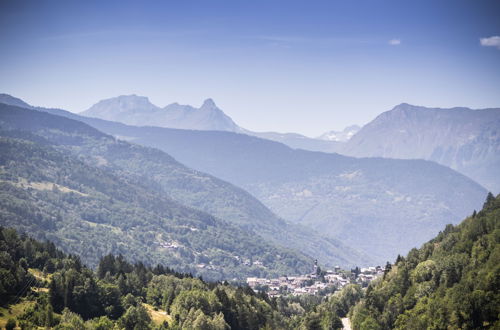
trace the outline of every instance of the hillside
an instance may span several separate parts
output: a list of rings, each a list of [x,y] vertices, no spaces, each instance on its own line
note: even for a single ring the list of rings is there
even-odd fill
[[[353,329],[498,329],[500,325],[498,312],[500,308],[500,195],[495,198],[489,195],[483,209],[469,217],[457,226],[449,225],[436,237],[418,249],[412,249],[406,258],[400,257],[381,281],[368,287],[365,299],[354,308],[352,315]]]
[[[383,113],[366,125],[345,144],[339,151],[344,154],[360,157],[376,157],[410,159],[424,159],[431,160],[452,168],[468,176],[492,191],[500,192],[500,109],[488,109],[474,110],[467,108],[439,109],[402,104],[389,111]]]
[[[110,170],[120,177],[134,178],[150,189],[163,191],[171,198],[182,204],[210,213],[245,230],[255,232],[270,243],[296,250],[318,259],[325,264],[350,266],[370,263],[370,258],[335,240],[327,239],[309,229],[295,225],[291,225],[280,219],[255,198],[243,190],[209,175],[189,169],[176,161],[168,155],[158,150],[139,146],[116,140],[80,122],[40,112],[0,105],[0,121],[8,127],[30,131],[43,136],[56,144],[57,148],[71,152],[92,166]],[[78,139],[72,136],[78,133]]]
[[[216,330],[239,329],[310,329],[312,324],[320,324],[329,329],[341,329],[340,318],[333,312],[318,314],[315,309],[321,299],[281,298],[270,300],[266,294],[255,293],[248,287],[238,287],[223,283],[207,282],[202,279],[161,266],[149,267],[140,262],[133,264],[120,256],[107,255],[100,259],[97,270],[93,271],[82,264],[78,257],[66,254],[55,248],[54,243],[37,241],[10,228],[0,228],[0,315],[0,326],[13,330],[17,326],[23,329],[87,329],[104,330],[121,329],[132,330],[203,329]]]
[[[308,226],[358,249],[375,258],[376,262],[383,263],[431,238],[447,223],[456,223],[471,210],[480,207],[487,191],[468,178],[450,169],[431,162],[419,160],[397,160],[374,158],[355,158],[338,155],[292,149],[282,144],[241,134],[218,132],[179,130],[155,127],[136,127],[95,119],[84,118],[59,110],[58,114],[75,118],[116,137],[163,150],[188,166],[228,181],[249,191],[273,211],[285,219]]]
[[[29,233],[40,239],[50,239],[66,252],[78,255],[91,266],[95,266],[100,257],[108,253],[122,254],[133,260],[140,260],[150,264],[161,263],[183,271],[190,271],[212,279],[243,278],[248,275],[268,273],[281,274],[308,270],[310,261],[305,257],[271,245],[251,231],[245,231],[205,213],[181,205],[159,192],[152,190],[135,180],[87,165],[70,154],[55,150],[48,141],[17,131],[2,131],[0,142],[1,187],[0,210],[0,223],[5,226],[11,226]],[[250,263],[257,260],[263,261],[264,267],[255,266]],[[79,139],[78,131],[74,130],[72,138]],[[204,267],[195,267],[202,263]]]

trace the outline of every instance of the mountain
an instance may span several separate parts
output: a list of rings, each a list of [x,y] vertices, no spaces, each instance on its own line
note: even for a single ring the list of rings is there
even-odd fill
[[[22,132],[2,131],[0,142],[2,172],[0,186],[0,221],[2,225],[14,227],[42,239],[50,239],[67,252],[81,256],[82,260],[94,267],[100,257],[108,253],[122,254],[135,261],[143,261],[149,264],[159,263],[199,274],[212,279],[242,278],[253,275],[304,272],[310,268],[308,258],[281,248],[276,248],[251,231],[244,231],[235,226],[202,212],[183,206],[164,195],[131,179],[89,166],[72,155],[56,150],[50,142]],[[252,261],[260,260],[264,266],[252,266]],[[195,264],[204,264],[202,268],[196,268]],[[78,139],[78,133],[74,132],[73,137]]]
[[[93,117],[138,126],[154,126],[186,129],[207,130],[238,131],[239,127],[226,115],[217,107],[212,99],[207,99],[200,108],[195,108],[191,106],[174,103],[162,108],[158,107],[151,103],[147,97],[134,95],[125,95],[100,101],[87,110],[82,112],[81,115],[89,117]]]
[[[336,141],[330,141],[312,138],[307,137],[303,135],[295,133],[288,133],[266,132],[255,132],[242,129],[239,133],[243,133],[251,136],[255,136],[260,138],[278,142],[282,143],[292,148],[297,149],[301,149],[313,151],[328,152],[336,152],[343,145]]]
[[[133,127],[100,122],[90,123],[114,136],[125,136],[136,143],[151,146],[167,152],[183,163],[193,168],[209,173],[246,189],[284,219],[305,225],[357,248],[374,257],[379,263],[401,251],[406,251],[432,237],[444,223],[457,221],[471,209],[478,207],[486,194],[486,190],[471,180],[454,171],[431,162],[415,160],[372,159],[368,158],[358,159],[339,155],[292,149],[282,144],[245,135],[226,132],[206,132],[147,127]]]
[[[353,309],[351,318],[353,329],[498,329],[500,325],[498,310],[500,310],[500,248],[500,196],[489,195],[482,211],[474,213],[457,226],[449,225],[433,239],[418,249],[412,249],[406,258],[400,257],[380,281],[374,283],[368,287],[365,298]]]
[[[137,127],[91,118],[82,117],[62,110],[44,110],[80,120],[102,131],[120,138],[163,150],[188,166],[224,179],[249,191],[273,211],[283,218],[309,227],[357,249],[373,257],[378,263],[383,262],[428,240],[446,223],[455,223],[472,209],[479,207],[486,193],[485,189],[466,177],[450,169],[431,162],[419,160],[398,160],[374,158],[359,159],[345,156],[300,150],[294,150],[282,144],[241,134],[226,132],[179,130],[155,127]],[[308,237],[313,236],[298,229],[291,232]]]
[[[452,168],[470,177],[492,191],[500,192],[500,108],[490,109],[473,110],[466,108],[454,108],[448,109],[428,108],[406,104],[401,104],[389,111],[383,113],[366,125],[343,146],[340,152],[344,154],[359,157],[377,157],[407,159],[424,159],[431,160]]]
[[[361,128],[360,126],[356,125],[352,125],[347,127],[342,131],[330,131],[323,134],[318,137],[317,139],[328,141],[345,142],[352,138]]]
[[[102,169],[108,169],[120,177],[132,177],[154,189],[164,192],[177,202],[209,213],[246,231],[255,232],[270,243],[303,252],[330,265],[340,264],[347,267],[357,264],[370,264],[370,258],[338,241],[325,238],[308,228],[287,223],[274,214],[260,202],[244,190],[209,175],[189,169],[161,151],[130,144],[113,138],[104,134],[96,135],[91,127],[76,121],[38,111],[28,111],[3,105],[0,114],[0,123],[8,127],[29,131],[50,140],[59,147],[85,160],[87,164]],[[78,116],[62,110],[48,110],[47,111],[87,120],[106,123],[105,121]],[[73,138],[76,129],[80,137]],[[126,126],[117,123],[113,125]]]
[[[294,133],[259,132],[254,132],[242,129],[241,133],[262,138],[265,139],[282,143],[294,149],[303,149],[305,150],[332,153],[338,152],[342,149],[344,142],[348,141],[351,137],[359,131],[360,127],[356,125],[351,125],[353,126],[346,127],[342,132],[332,131],[327,132],[316,138],[311,138],[300,134]]]
[[[456,108],[450,109],[428,108],[404,104],[399,105],[390,111],[385,112],[361,129],[355,125],[347,127],[341,132],[333,131],[327,132],[316,138],[311,138],[295,133],[255,132],[240,127],[219,109],[212,100],[208,99],[200,109],[185,105],[173,104],[161,109],[151,104],[147,98],[131,95],[101,101],[82,114],[89,116],[137,126],[154,126],[186,129],[226,131],[246,134],[282,143],[292,148],[332,153],[337,153],[357,157],[376,157],[406,159],[422,159],[434,161],[454,169],[478,182],[491,191],[500,192],[500,109],[473,110],[466,108]]]
[[[340,145],[334,141],[330,141],[310,138],[296,133],[254,132],[240,127],[216,105],[212,99],[207,99],[199,109],[188,105],[181,105],[177,103],[170,104],[163,108],[158,107],[151,103],[147,97],[134,95],[128,95],[107,99],[99,102],[80,114],[84,116],[118,122],[135,126],[149,126],[184,129],[226,131],[247,134],[283,143],[293,148],[327,152],[336,152]]]

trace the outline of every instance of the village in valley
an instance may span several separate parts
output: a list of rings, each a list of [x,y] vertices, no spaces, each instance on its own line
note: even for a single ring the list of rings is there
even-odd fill
[[[356,267],[350,271],[342,270],[338,265],[332,270],[322,271],[315,260],[311,273],[297,276],[282,276],[278,278],[269,279],[265,278],[249,277],[247,279],[248,286],[257,292],[265,292],[271,297],[278,297],[284,295],[292,295],[296,296],[303,295],[329,295],[350,283],[359,284],[366,287],[370,282],[379,277],[384,275],[385,271],[388,266],[384,267],[379,266],[373,267],[360,268]]]

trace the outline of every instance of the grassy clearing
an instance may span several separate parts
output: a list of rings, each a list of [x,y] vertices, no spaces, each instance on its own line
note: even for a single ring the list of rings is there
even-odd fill
[[[42,272],[41,270],[32,268],[29,268],[28,271],[30,274],[34,276],[37,280],[41,281],[45,280],[49,282],[52,275],[52,274],[47,275]]]
[[[19,316],[31,305],[35,304],[35,301],[25,300],[27,298],[22,298],[20,302],[14,305],[0,306],[0,329],[4,329],[6,322],[11,318],[15,319]],[[39,281],[50,281],[51,275],[45,275],[41,270],[31,268],[27,271]],[[33,286],[35,287],[31,287],[31,290],[37,292],[48,292],[48,288],[39,287]]]
[[[171,317],[164,311],[159,310],[155,310],[153,306],[148,304],[142,304],[145,306],[148,311],[153,321],[157,326],[165,321],[166,321],[171,324]]]
[[[24,312],[26,308],[30,307],[29,306],[34,304],[36,302],[30,301],[21,301],[20,303],[6,307],[0,307],[0,329],[3,329],[9,318],[16,318]]]
[[[24,178],[20,178],[17,182],[7,181],[2,180],[4,181],[2,182],[8,182],[16,186],[24,189],[29,188],[35,189],[38,190],[50,190],[57,189],[61,192],[65,193],[69,193],[72,192],[81,196],[88,196],[88,194],[83,193],[79,191],[57,184],[50,182],[30,182]]]

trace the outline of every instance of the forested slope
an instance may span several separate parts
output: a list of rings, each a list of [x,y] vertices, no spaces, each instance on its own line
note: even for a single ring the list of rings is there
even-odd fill
[[[88,265],[95,266],[102,255],[109,253],[123,254],[132,260],[140,260],[150,264],[162,263],[184,271],[191,271],[212,278],[241,278],[252,274],[256,275],[292,273],[309,269],[309,258],[269,244],[253,232],[244,231],[228,223],[203,212],[188,208],[130,178],[118,176],[109,171],[90,166],[74,157],[71,153],[55,150],[48,141],[25,132],[15,131],[1,131],[0,143],[0,224],[21,229],[41,239],[50,239],[65,251],[79,255]],[[259,260],[264,263],[264,267],[252,266],[251,261]],[[205,268],[195,268],[195,264],[206,264]],[[244,260],[250,260],[250,264],[245,264]]]
[[[334,313],[321,313],[316,308],[318,299],[270,299],[264,294],[256,294],[248,287],[237,287],[224,283],[207,282],[162,266],[148,267],[141,263],[131,264],[120,256],[108,255],[100,259],[96,272],[84,266],[78,257],[64,254],[50,242],[42,243],[24,235],[18,235],[15,230],[0,227],[0,315],[0,327],[9,324],[11,330],[16,325],[24,329],[50,328],[64,330],[101,330],[122,329],[131,330],[202,329],[206,330],[249,329],[310,329],[320,327],[324,329],[341,329],[340,318]],[[344,303],[349,295],[340,295],[340,304]]]
[[[292,225],[279,218],[254,197],[242,189],[207,174],[193,170],[181,164],[167,154],[157,149],[149,148],[117,140],[81,122],[39,111],[31,110],[0,104],[0,125],[7,129],[17,129],[31,132],[46,139],[57,149],[78,156],[80,160],[94,167],[111,171],[120,177],[133,179],[150,189],[165,193],[172,199],[180,203],[206,212],[244,229],[255,232],[264,238],[267,242],[303,252],[319,260],[322,264],[349,266],[368,264],[372,262],[369,257],[334,239],[327,239],[310,229],[299,225]],[[64,110],[57,113],[63,114]]]
[[[365,299],[353,309],[352,320],[354,329],[480,329],[487,328],[496,329],[500,328],[499,316],[500,306],[500,196],[494,197],[490,193],[482,210],[472,215],[456,226],[449,225],[434,239],[425,244],[419,249],[412,249],[406,258],[399,257],[389,273],[380,281],[368,287]]]

